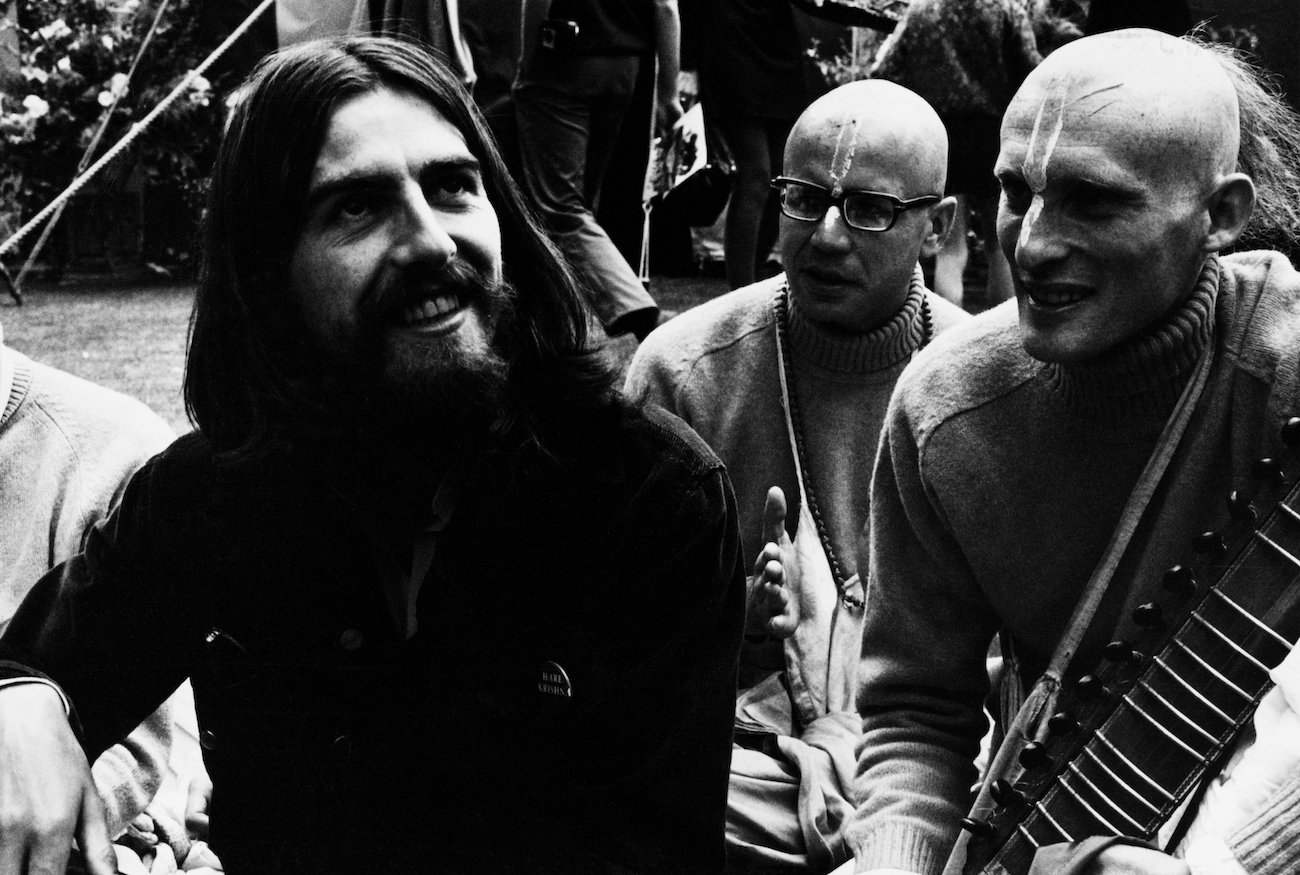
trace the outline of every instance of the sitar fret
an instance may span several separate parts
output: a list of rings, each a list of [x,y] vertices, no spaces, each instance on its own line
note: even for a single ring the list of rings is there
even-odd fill
[[[1300,568],[1300,560],[1270,537],[1261,531],[1255,531],[1252,536],[1264,543],[1290,563],[1297,568]]]
[[[1293,649],[1290,643],[1273,629],[1253,614],[1244,608],[1217,588],[1210,590],[1210,595],[1217,598],[1220,602],[1230,607],[1240,616],[1245,619],[1279,645],[1288,653]]]
[[[1092,817],[1095,821],[1101,825],[1113,835],[1120,835],[1121,831],[1112,824],[1081,796],[1079,792],[1066,781],[1063,773],[1055,779],[1060,791],[1066,793]]]
[[[1086,775],[1075,761],[1067,764],[1067,768],[1080,780],[1099,798],[1105,802],[1113,810],[1136,829],[1141,831],[1144,826],[1132,817],[1107,794],[1092,781]],[[1122,834],[1120,830],[1112,826],[1112,830],[1117,834]],[[1107,820],[1107,826],[1111,826]]]
[[[1167,676],[1177,682],[1187,693],[1191,695],[1209,710],[1220,718],[1229,726],[1235,725],[1235,720],[1213,703],[1170,666],[1168,662],[1163,655],[1156,655],[1153,660],[1154,664],[1161,668]]]
[[[1192,757],[1199,760],[1204,756],[1165,727],[1151,715],[1144,710],[1134,701],[1129,693],[1125,693],[1120,700],[1129,707],[1131,712],[1143,718],[1146,723],[1175,744]]]
[[[1102,744],[1112,754],[1122,762],[1134,773],[1143,779],[1145,783],[1157,791],[1165,802],[1170,802],[1174,799],[1173,795],[1144,771],[1135,764],[1106,737],[1103,728],[1099,728],[1094,735],[1094,739]]]
[[[1213,745],[1219,743],[1217,738],[1205,730],[1162,695],[1144,678],[1136,682],[1138,686],[1155,699],[1171,713],[1175,715],[1188,727]]]
[[[1083,748],[1083,754],[1093,761],[1098,766],[1119,786],[1128,792],[1132,797],[1140,802],[1154,814],[1160,814],[1160,807],[1152,803],[1141,793],[1125,781],[1105,763],[1089,744]]]
[[[1260,671],[1267,675],[1269,668],[1262,663],[1258,659],[1203,616],[1202,616],[1199,608],[1190,615],[1190,619],[1208,631],[1220,641],[1226,644]]]
[[[1254,702],[1254,696],[1240,687],[1207,663],[1189,647],[1183,642],[1176,638],[1171,641],[1171,644],[1195,661],[1202,669],[1220,681],[1223,685],[1248,703]]]

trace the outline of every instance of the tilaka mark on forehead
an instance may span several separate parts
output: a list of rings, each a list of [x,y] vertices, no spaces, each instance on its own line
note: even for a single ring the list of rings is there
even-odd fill
[[[843,193],[843,181],[850,171],[855,155],[858,138],[859,120],[852,115],[852,110],[846,110],[842,118],[830,169],[831,189],[832,196],[837,197]]]
[[[1121,87],[1122,83],[1099,87],[1072,100],[1067,100],[1072,78],[1063,78],[1056,83],[1056,88],[1041,102],[1036,115],[1025,158],[1022,164],[1022,174],[1029,189],[1039,197],[1034,199],[1022,222],[1021,241],[1027,241],[1043,207],[1042,195],[1047,188],[1047,173],[1051,158],[1063,130],[1066,110],[1070,106],[1084,101],[1099,94]],[[1115,101],[1109,101],[1092,111],[1091,116],[1103,110]],[[1044,131],[1045,116],[1050,130]]]
[[[1046,187],[1048,165],[1063,129],[1066,111],[1069,106],[1081,103],[1093,97],[1122,87],[1122,82],[1097,88],[1070,100],[1066,100],[1073,79],[1065,78],[1057,81],[1057,87],[1040,104],[1032,130],[1026,156],[1022,165],[1022,172],[1028,186],[1036,193],[1041,193]],[[1090,112],[1089,116],[1097,114],[1113,104],[1114,100],[1105,102]],[[1046,115],[1051,129],[1045,134],[1043,130],[1043,123]]]
[[[1046,189],[1048,165],[1063,128],[1069,82],[1068,78],[1058,81],[1056,88],[1045,97],[1038,108],[1025,157],[1022,163],[1022,172],[1027,185],[1035,194],[1040,194]],[[1046,115],[1050,131],[1044,134],[1044,119]]]

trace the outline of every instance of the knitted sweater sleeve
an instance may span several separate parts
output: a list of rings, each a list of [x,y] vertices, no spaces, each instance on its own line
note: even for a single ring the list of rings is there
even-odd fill
[[[986,724],[981,705],[987,689],[986,652],[996,628],[995,617],[978,586],[946,521],[940,500],[926,479],[923,438],[908,412],[908,395],[901,384],[890,405],[873,480],[868,556],[858,561],[869,573],[858,704],[865,732],[859,744],[855,790],[859,804],[848,832],[859,871],[891,868],[926,874],[941,871],[967,809],[976,775],[973,762]],[[923,407],[925,393],[911,393],[915,406]]]
[[[109,748],[94,761],[91,773],[106,809],[106,819],[110,835],[117,836],[151,801],[161,785],[171,749],[173,725],[169,704],[164,704],[134,730],[124,741]]]
[[[624,386],[624,394],[637,404],[654,403],[679,416],[683,415],[678,399],[684,380],[680,364],[675,364],[667,352],[661,349],[659,344],[653,343],[659,338],[649,338],[639,347],[628,368]]]

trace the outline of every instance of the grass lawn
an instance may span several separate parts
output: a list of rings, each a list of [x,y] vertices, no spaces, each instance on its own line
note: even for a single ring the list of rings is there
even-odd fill
[[[7,296],[0,299],[0,319],[6,344],[40,361],[140,399],[166,419],[179,434],[190,430],[181,394],[187,326],[193,299],[192,285],[153,282],[127,285],[113,278],[90,277],[55,285],[29,282],[23,307],[16,306]],[[651,290],[663,307],[681,311],[727,290],[720,278],[653,278]],[[610,340],[607,347],[620,368],[625,368],[637,346],[632,338],[627,337]],[[593,336],[602,337],[598,328]]]

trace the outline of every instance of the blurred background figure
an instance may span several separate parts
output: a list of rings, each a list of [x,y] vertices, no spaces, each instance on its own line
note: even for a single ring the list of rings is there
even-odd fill
[[[654,67],[654,113],[656,130],[667,134],[683,112],[677,97],[681,24],[676,0],[524,0],[519,67],[513,90],[524,187],[559,247],[565,252],[583,280],[592,307],[610,337],[630,333],[640,340],[668,314],[662,313],[641,280],[595,218],[602,196],[602,179],[625,124],[640,127],[648,144],[649,119],[636,119],[631,112],[638,80],[647,65]],[[641,184],[632,195],[639,210]]]
[[[769,184],[780,168],[784,143],[795,120],[813,98],[805,78],[804,47],[789,0],[710,0],[696,4],[701,33],[707,36],[709,50],[698,52],[700,92],[707,120],[720,131],[737,166],[727,212],[724,240],[726,279],[732,290],[754,283],[768,259],[776,239],[778,212],[776,196]]]
[[[1193,21],[1187,0],[1091,0],[1084,29],[1086,33],[1093,34],[1133,27],[1150,28],[1174,35],[1182,35],[1192,28]]]
[[[957,218],[944,246],[935,258],[933,290],[949,300],[975,310],[998,304],[1012,295],[1010,270],[996,243],[994,224],[999,189],[992,170],[998,153],[1000,119],[1016,89],[1046,53],[1083,32],[1042,0],[912,0],[904,19],[882,48],[871,75],[899,83],[922,95],[942,117],[950,139],[947,194],[961,196]],[[964,277],[969,256],[968,223],[973,223],[988,265],[981,300],[964,300]]]

